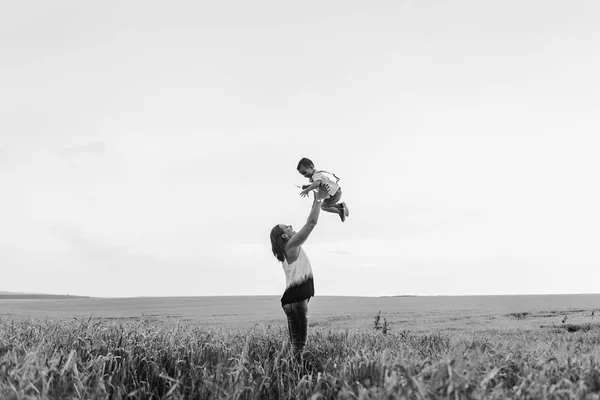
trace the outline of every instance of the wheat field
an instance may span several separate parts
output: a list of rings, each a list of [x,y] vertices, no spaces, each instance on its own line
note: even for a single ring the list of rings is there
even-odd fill
[[[15,313],[17,302],[0,304],[0,398],[7,399],[378,399],[600,399],[600,325],[593,314],[595,304],[587,298],[589,307],[559,307],[551,301],[517,309],[508,307],[493,310],[482,307],[443,309],[441,300],[437,311],[422,305],[394,313],[391,308],[376,311],[355,304],[362,325],[356,326],[347,319],[312,318],[303,365],[298,365],[290,355],[287,330],[283,316],[276,322],[259,319],[251,324],[207,324],[191,318],[170,319],[157,316],[83,317],[35,316]]]

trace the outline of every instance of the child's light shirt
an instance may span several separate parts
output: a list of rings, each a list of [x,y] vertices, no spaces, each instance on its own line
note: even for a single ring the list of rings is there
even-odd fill
[[[314,182],[320,181],[322,183],[326,183],[329,187],[328,191],[330,196],[334,196],[340,187],[337,182],[338,180],[334,175],[328,172],[324,171],[315,170],[309,181]]]

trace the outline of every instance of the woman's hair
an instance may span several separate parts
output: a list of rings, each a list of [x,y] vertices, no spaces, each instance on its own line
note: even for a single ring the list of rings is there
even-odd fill
[[[304,166],[306,168],[314,168],[314,164],[313,163],[310,159],[306,158],[302,158],[299,162],[297,166],[297,170],[299,170],[301,166]]]
[[[278,224],[272,228],[270,235],[270,239],[272,247],[272,251],[274,255],[279,261],[283,262],[285,258],[284,247],[285,249],[285,242],[282,236],[284,232],[282,228]]]

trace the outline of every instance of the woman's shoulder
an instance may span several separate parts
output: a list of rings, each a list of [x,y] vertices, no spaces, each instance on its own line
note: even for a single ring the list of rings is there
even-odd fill
[[[297,261],[298,258],[300,258],[301,254],[305,254],[301,246],[300,246],[290,249],[286,249],[285,254],[285,260],[288,265],[293,263]],[[294,260],[290,262],[290,259]]]

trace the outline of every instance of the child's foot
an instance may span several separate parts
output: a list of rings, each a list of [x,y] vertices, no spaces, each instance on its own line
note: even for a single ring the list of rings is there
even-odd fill
[[[339,205],[340,213],[340,217],[342,222],[345,222],[346,217],[349,215],[349,211],[346,206],[345,203],[340,203]]]
[[[346,204],[344,203],[346,202],[342,202],[341,205],[343,208],[345,216],[348,217],[349,215],[349,210]]]

